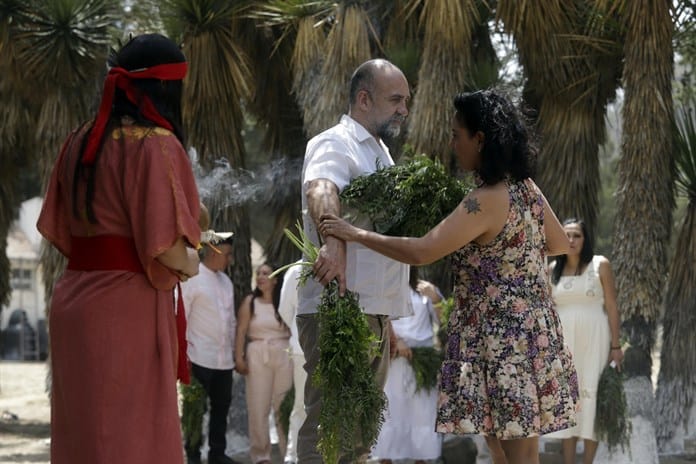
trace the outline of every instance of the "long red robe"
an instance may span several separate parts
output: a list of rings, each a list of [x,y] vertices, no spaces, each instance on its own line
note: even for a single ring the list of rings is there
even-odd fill
[[[51,464],[123,464],[183,463],[183,456],[176,387],[177,346],[173,292],[178,277],[154,259],[182,236],[191,244],[197,245],[200,238],[198,223],[199,199],[189,159],[177,138],[166,129],[125,126],[106,133],[103,149],[96,162],[96,178],[93,205],[97,223],[90,225],[84,212],[84,181],[79,182],[78,217],[73,214],[72,192],[75,161],[79,155],[84,130],[72,134],[54,167],[37,226],[40,232],[69,259],[71,254],[71,236],[115,235],[133,238],[145,274],[125,271],[83,271],[67,270],[55,285],[49,319],[52,371],[51,422]]]

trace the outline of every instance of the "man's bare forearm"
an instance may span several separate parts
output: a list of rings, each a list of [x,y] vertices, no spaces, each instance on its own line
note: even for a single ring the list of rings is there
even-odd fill
[[[340,204],[338,188],[333,182],[325,179],[317,179],[310,182],[306,194],[309,213],[318,229],[320,219],[323,214],[333,214],[340,217]]]

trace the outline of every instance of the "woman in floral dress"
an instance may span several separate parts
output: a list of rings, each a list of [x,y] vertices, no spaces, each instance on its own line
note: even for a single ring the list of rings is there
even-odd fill
[[[415,265],[427,264],[453,253],[455,309],[450,318],[446,357],[442,367],[438,416],[435,430],[445,433],[485,435],[495,463],[538,463],[538,436],[573,426],[578,395],[576,373],[569,353],[564,346],[560,323],[552,302],[546,265],[546,255],[565,254],[569,248],[569,242],[561,225],[542,193],[531,179],[536,152],[523,121],[512,103],[496,91],[479,91],[460,95],[454,99],[455,113],[452,126],[452,146],[461,168],[475,172],[478,184],[448,217],[422,237],[389,237],[357,228],[334,216],[324,216],[320,228],[320,233],[360,243],[394,259]],[[321,276],[323,269],[314,269]]]

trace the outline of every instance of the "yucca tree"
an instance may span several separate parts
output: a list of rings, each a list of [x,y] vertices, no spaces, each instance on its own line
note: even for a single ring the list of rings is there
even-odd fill
[[[687,201],[685,216],[681,225],[671,263],[665,299],[663,322],[663,341],[660,359],[660,369],[656,394],[656,426],[658,445],[661,452],[672,453],[684,452],[684,444],[680,439],[687,435],[688,425],[694,417],[694,397],[696,393],[696,346],[692,335],[696,329],[696,244],[696,102],[692,101],[677,112],[674,153],[677,167],[677,190]]]
[[[439,2],[411,2],[409,11],[419,11],[422,34],[422,52],[409,124],[408,140],[418,153],[424,153],[437,158],[447,167],[452,167],[450,143],[451,135],[450,118],[453,113],[452,102],[455,95],[461,92],[486,88],[497,81],[498,61],[491,41],[488,23],[492,18],[492,12],[487,3],[475,0],[447,0]]]
[[[629,406],[629,415],[632,420],[645,420],[652,412],[651,354],[655,343],[657,323],[663,298],[674,203],[674,174],[672,122],[673,118],[672,91],[673,66],[671,2],[651,0],[643,2],[616,1],[622,28],[625,30],[623,83],[624,93],[621,157],[618,164],[617,211],[614,227],[613,249],[619,307],[622,319],[622,336],[627,339],[630,345],[625,354],[623,369],[628,378],[625,384]],[[618,462],[657,463],[657,446],[652,422],[644,423],[640,433],[634,428],[631,445],[649,451],[614,460]]]
[[[614,259],[620,310],[624,321],[622,330],[632,346],[625,360],[626,371],[631,375],[650,376],[650,357],[655,341],[656,324],[660,310],[667,268],[667,252],[672,224],[674,163],[672,153],[672,100],[673,54],[671,41],[673,28],[669,1],[632,2],[627,0],[621,3],[621,17],[626,29],[624,48],[625,60],[623,78],[624,96],[621,156],[618,167],[617,212],[614,235]]]
[[[246,169],[246,154],[242,133],[244,122],[243,108],[253,97],[255,79],[248,54],[241,45],[244,41],[242,31],[249,31],[243,27],[250,2],[244,1],[210,0],[162,0],[162,17],[170,37],[184,44],[183,50],[189,62],[189,71],[184,83],[183,118],[189,146],[196,148],[204,176],[221,162],[227,163],[233,171]],[[229,230],[235,232],[234,263],[232,274],[237,305],[250,290],[251,276],[251,237],[249,223],[248,206],[237,198],[221,198],[222,184],[207,198],[202,199],[210,211],[214,227],[218,230]]]
[[[298,104],[292,94],[292,70],[291,66],[294,32],[282,26],[259,22],[248,23],[254,30],[244,35],[253,39],[243,45],[253,59],[252,68],[256,70],[256,91],[247,109],[254,117],[257,125],[262,127],[265,135],[259,149],[264,153],[250,153],[250,155],[268,161],[262,171],[266,174],[267,190],[262,202],[274,219],[273,227],[264,247],[268,261],[278,266],[295,261],[299,256],[298,250],[285,236],[284,229],[293,227],[300,218],[300,172],[306,139],[304,135],[302,117]]]
[[[604,119],[607,104],[614,98],[621,74],[622,32],[616,21],[617,12],[612,2],[602,0],[575,2],[549,2],[542,8],[535,7],[537,2],[500,0],[497,9],[497,18],[515,39],[526,79],[524,91],[525,102],[537,111],[536,119],[541,147],[537,180],[559,217],[582,217],[591,231],[595,232],[598,212],[599,172],[599,149],[606,136]]]
[[[12,180],[18,177],[16,170],[24,168],[29,160],[31,168],[40,170],[44,178],[59,151],[62,141],[72,129],[87,118],[97,92],[97,82],[103,71],[114,20],[115,5],[113,1],[101,0],[34,0],[21,2],[21,8],[11,7],[14,2],[4,1],[3,10],[5,17],[0,48],[3,76],[0,86],[0,93],[8,92],[3,100],[4,121],[0,145],[0,154],[5,164],[21,153],[22,158],[1,171]],[[46,248],[42,256],[43,272],[47,298],[49,300],[55,277],[62,271],[62,258],[54,249]],[[11,180],[2,185],[13,185]]]

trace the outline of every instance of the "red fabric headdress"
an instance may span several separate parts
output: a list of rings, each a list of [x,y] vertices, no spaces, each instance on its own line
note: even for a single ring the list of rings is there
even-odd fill
[[[178,62],[157,65],[145,68],[129,71],[120,67],[115,67],[110,69],[105,80],[103,94],[98,113],[92,128],[82,159],[83,164],[89,165],[93,163],[111,113],[115,91],[116,87],[124,91],[129,101],[137,105],[140,98],[141,110],[144,117],[158,125],[169,130],[173,130],[172,126],[165,118],[161,116],[148,96],[140,92],[133,84],[133,80],[138,79],[181,80],[185,77],[187,70],[187,62]]]

